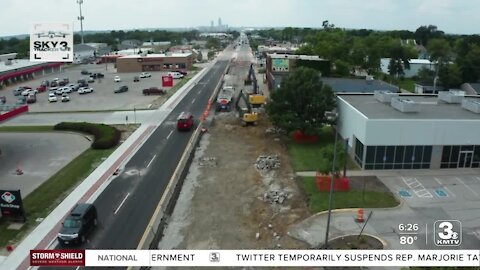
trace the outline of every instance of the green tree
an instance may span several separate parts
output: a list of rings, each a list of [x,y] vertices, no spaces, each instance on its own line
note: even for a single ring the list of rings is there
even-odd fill
[[[214,58],[215,52],[211,50],[210,50],[207,55],[207,58],[210,60]]]
[[[447,89],[456,88],[458,88],[462,82],[461,72],[459,68],[456,64],[448,64],[444,65],[441,65],[439,69],[439,80],[443,86]]]
[[[219,49],[221,47],[220,42],[217,38],[215,38],[209,37],[208,39],[207,37],[206,48],[213,49]]]
[[[437,26],[433,25],[428,25],[430,26],[421,26],[415,31],[414,35],[415,41],[416,39],[417,44],[420,44],[424,46],[427,46],[430,39],[435,38],[442,37],[444,34],[444,32],[438,30]]]
[[[336,60],[334,63],[334,71],[335,75],[343,77],[348,77],[350,74],[350,67],[348,63],[344,61],[340,60]]]
[[[432,70],[425,67],[422,67],[418,72],[418,80],[421,82],[429,82],[427,83],[433,82],[434,78],[435,78],[435,74],[436,72]]]
[[[404,69],[410,69],[410,65],[409,62],[410,58],[404,47],[400,46],[402,45],[398,45],[392,49],[390,53],[390,61],[388,66],[389,74],[397,78],[404,75]]]
[[[203,60],[203,55],[201,51],[199,51],[197,57],[197,61],[200,62]]]
[[[271,97],[271,101],[266,108],[268,114],[274,124],[288,132],[299,130],[306,134],[318,134],[326,119],[324,115],[325,111],[329,111],[335,108],[335,97],[330,86],[324,85],[320,79],[318,71],[310,68],[300,67],[296,69],[283,80],[279,89],[272,93]]]
[[[430,55],[430,60],[435,61],[442,62],[446,62],[449,60],[452,50],[448,41],[444,39],[437,38],[435,39],[431,39],[428,44],[427,48]]]
[[[319,152],[319,160],[320,160],[319,164],[318,171],[325,175],[334,174],[337,178],[340,174],[340,172],[343,168],[343,163],[346,157],[345,154],[344,147],[339,139],[336,145],[336,158],[335,167],[333,167],[334,146],[333,144],[323,147]],[[334,170],[332,172],[332,167]]]

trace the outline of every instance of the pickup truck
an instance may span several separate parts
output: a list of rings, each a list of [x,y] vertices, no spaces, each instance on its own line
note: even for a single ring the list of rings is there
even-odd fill
[[[149,87],[151,88],[143,89],[142,93],[145,95],[162,95],[166,94],[166,91],[163,89],[156,87]]]

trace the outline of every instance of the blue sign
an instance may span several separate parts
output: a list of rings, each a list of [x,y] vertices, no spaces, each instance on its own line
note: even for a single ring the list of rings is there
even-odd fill
[[[442,189],[436,189],[435,192],[436,193],[438,197],[447,197],[448,195],[449,194]]]
[[[406,190],[400,190],[399,193],[400,196],[403,197],[410,197],[412,196],[410,192]]]

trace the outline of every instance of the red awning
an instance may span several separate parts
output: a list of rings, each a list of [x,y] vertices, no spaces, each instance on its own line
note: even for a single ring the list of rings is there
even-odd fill
[[[48,67],[49,68],[57,67],[62,65],[64,64],[60,62],[57,62],[53,63],[48,63],[48,64],[36,67],[28,68],[23,70],[15,71],[2,75],[0,75],[0,81],[6,80],[11,78],[20,76],[33,73],[39,71],[40,71]]]

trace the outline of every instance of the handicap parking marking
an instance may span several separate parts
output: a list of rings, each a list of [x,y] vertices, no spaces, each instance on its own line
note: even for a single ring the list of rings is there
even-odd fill
[[[411,188],[416,195],[421,198],[433,198],[433,195],[424,187],[422,183],[415,178],[406,178],[402,177],[403,182],[410,188]]]
[[[438,179],[439,178],[434,177],[434,180],[438,183],[440,187],[439,190],[444,191],[439,193],[436,191],[437,196],[441,197],[446,197],[451,196],[455,197],[455,194]],[[445,196],[441,196],[445,193],[447,194]]]
[[[438,197],[448,197],[448,193],[445,190],[441,189],[435,189],[435,192]]]
[[[398,192],[401,197],[410,197],[412,196],[410,192],[407,190],[401,189],[403,190],[401,190]]]

